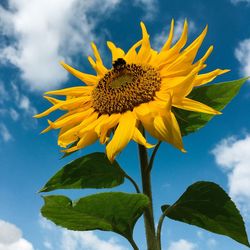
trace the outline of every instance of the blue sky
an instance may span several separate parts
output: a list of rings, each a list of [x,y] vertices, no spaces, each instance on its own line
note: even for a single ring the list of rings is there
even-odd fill
[[[56,144],[57,132],[53,131],[44,135],[38,135],[46,125],[46,119],[34,120],[33,115],[50,106],[42,97],[42,92],[51,89],[81,85],[80,81],[67,74],[58,63],[61,59],[83,71],[92,72],[85,58],[91,53],[89,43],[94,40],[102,52],[105,62],[110,66],[110,56],[105,44],[106,40],[111,40],[124,49],[128,49],[141,35],[139,23],[142,19],[147,26],[153,46],[157,49],[167,36],[172,17],[176,22],[176,38],[178,36],[185,18],[189,21],[189,41],[193,40],[208,23],[209,31],[201,50],[201,55],[212,43],[215,48],[208,61],[207,71],[216,68],[230,68],[231,72],[218,78],[216,82],[224,81],[250,75],[250,0],[190,1],[178,0],[174,1],[146,0],[125,1],[117,0],[92,1],[68,0],[36,0],[32,1],[22,0],[1,1],[0,1],[0,171],[0,250],[90,250],[104,249],[119,250],[131,249],[127,242],[114,234],[101,232],[75,233],[60,229],[40,217],[39,210],[43,203],[38,191],[51,176],[66,163],[78,156],[92,152],[105,150],[100,145],[96,144],[67,159],[60,160],[60,151]],[[160,216],[160,205],[173,202],[178,198],[188,185],[199,180],[207,180],[216,182],[229,192],[238,205],[245,219],[248,232],[250,235],[250,153],[250,121],[249,117],[250,87],[248,82],[242,89],[240,93],[224,111],[222,116],[216,117],[206,127],[184,139],[187,154],[181,153],[167,144],[161,145],[152,174],[156,219]],[[166,220],[163,231],[163,242],[164,250],[223,250],[248,249],[228,238],[209,233],[196,227]],[[125,170],[139,182],[140,178],[139,173],[136,145],[132,143],[116,158]],[[142,250],[146,250],[141,219],[135,229],[135,237]],[[82,191],[58,191],[53,193],[69,195],[72,199],[96,192],[94,190]],[[134,191],[129,182],[113,190]]]

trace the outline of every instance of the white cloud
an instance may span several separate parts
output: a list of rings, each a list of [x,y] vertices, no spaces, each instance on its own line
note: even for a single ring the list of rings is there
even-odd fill
[[[242,2],[243,3],[250,3],[250,0],[232,0],[231,1],[233,4],[237,4]]]
[[[197,248],[197,245],[191,242],[184,239],[179,239],[181,240],[171,242],[168,250],[193,250]]]
[[[153,46],[156,50],[160,50],[161,48],[164,44],[168,37],[169,32],[170,28],[170,25],[160,33],[156,34],[153,39],[153,43],[152,41]],[[180,37],[183,29],[184,19],[183,20],[182,18],[175,21],[173,43],[175,43]],[[188,20],[189,30],[189,34],[191,34],[195,32],[196,31],[196,27],[195,23],[191,20]]]
[[[4,84],[0,82],[0,99],[2,102],[0,100],[0,119],[5,118],[9,118],[13,121],[16,122],[20,120],[22,125],[27,128],[34,126],[37,122],[32,116],[38,112],[31,102],[28,96],[24,94],[18,86],[12,82],[9,86]],[[1,129],[0,134],[0,138],[2,137],[4,141],[8,141],[12,138],[11,134],[7,128],[7,120],[5,124],[1,123],[0,128]],[[2,94],[6,98],[2,98]]]
[[[67,230],[56,226],[52,223],[42,217],[39,218],[39,223],[42,229],[44,234],[44,240],[43,244],[47,249],[68,250],[101,250],[99,249],[106,250],[129,250],[120,244],[115,238],[111,238],[107,240],[104,240],[99,237],[93,232],[91,231],[79,232]]]
[[[8,129],[4,123],[0,123],[0,137],[2,137],[2,140],[5,142],[7,142],[13,139],[12,135],[11,134]]]
[[[217,241],[215,239],[211,238],[209,238],[206,243],[207,243],[208,248],[211,249],[215,249],[213,248],[217,245]]]
[[[1,80],[0,82],[0,104],[4,102],[4,101],[8,99],[8,96],[7,92],[5,88],[5,86]]]
[[[112,238],[106,241],[101,239],[94,234],[94,232],[79,232],[69,231],[63,230],[61,244],[61,250],[86,250],[84,249],[93,250],[100,250],[98,249],[107,250],[128,250],[128,249],[120,245],[113,239]]]
[[[31,116],[37,113],[37,111],[31,104],[30,100],[27,96],[23,95],[22,95],[19,101],[19,105],[20,109],[24,110],[26,113],[26,114]]]
[[[80,50],[81,51],[89,52],[89,42],[96,39],[94,31],[99,15],[108,14],[109,11],[113,10],[120,0],[108,0],[102,1],[102,5],[98,0],[87,1],[73,0],[62,1],[64,0],[35,0],[31,1],[23,0],[11,0],[9,3],[9,10],[0,8],[1,23],[10,28],[3,32],[16,40],[16,42],[3,48],[1,52],[2,59],[10,62],[20,69],[22,78],[26,81],[32,89],[44,90],[50,88],[54,88],[67,79],[67,72],[59,65],[59,61],[64,60],[70,61],[68,57],[73,55]],[[95,13],[95,18],[88,17],[90,13]]]
[[[244,76],[250,76],[250,38],[248,39],[246,39],[240,42],[235,50],[235,56],[236,58],[239,62],[241,67],[240,69],[240,73]]]
[[[237,202],[244,211],[248,211],[250,208],[250,173],[250,135],[246,135],[245,138],[239,139],[235,137],[231,137],[221,140],[212,151],[215,157],[216,162],[221,168],[225,170],[228,176],[229,193],[233,200]]]
[[[15,225],[5,221],[1,220],[0,221],[0,250],[34,250],[34,249],[31,243],[22,237],[22,233],[20,229],[15,226]]]
[[[90,53],[90,41],[96,41],[97,43],[104,34],[95,35],[95,30],[99,23],[109,16],[122,1],[120,0],[87,0],[83,1],[79,0],[42,0],[35,0],[31,1],[23,0],[8,0],[9,7],[5,10],[0,4],[0,26],[2,34],[10,38],[13,42],[9,45],[5,44],[0,49],[0,61],[3,63],[8,61],[20,69],[21,76],[32,90],[46,90],[55,88],[67,80],[68,75],[66,71],[59,65],[59,61],[64,60],[70,63],[70,58],[80,52]],[[156,0],[136,0],[132,5],[138,5],[146,12],[146,16],[151,17],[156,8]]]
[[[158,9],[158,0],[134,0],[134,5],[140,6],[145,12],[145,15],[143,19],[148,19],[148,20],[152,19],[155,15]]]
[[[14,108],[10,108],[9,113],[12,119],[12,120],[17,121],[18,120],[20,115],[19,114]]]

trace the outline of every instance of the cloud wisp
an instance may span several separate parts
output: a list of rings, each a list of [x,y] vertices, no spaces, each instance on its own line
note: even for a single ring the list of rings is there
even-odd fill
[[[13,139],[13,137],[8,129],[5,124],[1,122],[0,125],[0,137],[4,142],[8,142]]]

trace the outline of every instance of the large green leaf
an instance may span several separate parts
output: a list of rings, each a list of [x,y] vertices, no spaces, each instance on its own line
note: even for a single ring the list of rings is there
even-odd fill
[[[117,186],[124,182],[124,173],[115,160],[112,165],[104,153],[92,153],[88,155],[79,158],[66,165],[51,178],[39,192],[46,192],[51,191],[57,189],[69,189],[92,188],[109,188]]]
[[[238,80],[205,86],[194,88],[188,97],[208,105],[219,111],[221,111],[237,94],[242,86],[248,78],[243,78]],[[205,126],[207,122],[211,120],[214,115],[211,115],[202,113],[187,111],[180,109],[174,108],[173,110],[175,114],[179,124],[181,131],[182,135],[184,136],[196,131],[201,128]]]
[[[172,219],[200,227],[209,231],[228,236],[237,241],[247,246],[250,246],[248,240],[243,220],[237,208],[225,191],[221,187],[214,183],[210,182],[197,182],[188,187],[188,188],[176,202],[171,206],[168,205],[162,206],[162,210],[165,212],[166,216]]]
[[[107,193],[102,193],[88,196],[73,202],[67,197],[63,196],[45,196],[44,199],[45,203],[41,210],[42,215],[56,224],[65,228],[78,231],[95,230],[97,229],[105,231],[113,231],[125,237],[131,242],[135,223],[142,214],[144,210],[149,204],[149,199],[144,194],[132,194],[117,192],[111,192]]]

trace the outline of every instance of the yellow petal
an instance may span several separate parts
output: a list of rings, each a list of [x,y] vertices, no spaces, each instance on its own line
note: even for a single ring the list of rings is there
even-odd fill
[[[137,55],[136,49],[142,44],[142,40],[139,41],[132,46],[126,54],[125,57],[125,61],[129,63],[135,63]]]
[[[176,60],[179,56],[179,53],[181,49],[185,46],[187,39],[188,25],[186,20],[185,20],[182,34],[180,38],[172,48],[168,50],[161,51],[158,55],[158,56],[152,63],[156,65],[157,69],[161,69],[163,67],[167,64],[169,64]]]
[[[225,69],[227,70],[215,69],[217,70],[212,71],[208,73],[198,75],[194,81],[194,86],[198,86],[211,82],[213,80],[219,75],[229,72],[230,70]]]
[[[149,61],[151,54],[151,50],[149,38],[149,34],[148,34],[145,26],[143,22],[141,22],[140,25],[141,25],[142,33],[142,44],[140,49],[138,53],[136,61],[140,63],[147,63]]]
[[[62,89],[56,90],[45,92],[46,95],[67,95],[74,96],[87,95],[91,93],[91,90],[93,90],[93,87],[79,86],[75,87],[74,87]]]
[[[151,148],[155,146],[156,145],[149,144],[141,133],[139,129],[135,127],[134,133],[132,139],[139,144],[140,144],[146,147],[147,148]]]
[[[96,134],[92,131],[90,132],[89,132],[85,134],[84,135],[79,141],[76,146],[63,150],[61,150],[61,152],[68,153],[69,153],[73,152],[90,145],[94,143],[97,139],[98,138]]]
[[[114,43],[113,43],[109,41],[108,40],[107,45],[109,48],[112,54],[112,60],[113,62],[117,60],[119,58],[124,58],[125,54],[125,53],[122,49],[115,46]]]
[[[183,152],[186,152],[184,148],[183,149],[183,145],[181,133],[179,126],[179,125],[174,114],[172,113],[174,112],[170,112],[171,116],[172,126],[172,136],[173,136],[172,140],[172,144],[177,148]]]
[[[86,102],[91,101],[92,96],[84,96],[86,97],[81,97],[67,100],[65,101],[61,101],[43,112],[34,116],[36,118],[40,118],[49,114],[54,111],[58,109],[64,110],[68,110],[76,108],[80,105]]]
[[[166,41],[161,50],[161,51],[165,51],[169,50],[170,46],[171,46],[174,34],[174,18],[173,20],[172,18],[171,25],[167,41]]]
[[[212,52],[213,50],[213,46],[210,46],[209,48],[204,55],[200,60],[195,63],[197,64],[204,63]]]
[[[118,122],[121,116],[122,115],[118,113],[116,114],[112,114],[106,118],[106,119],[101,122],[96,126],[95,131],[99,136],[101,132],[104,129],[108,128],[108,129],[112,128],[117,125]]]
[[[191,111],[204,113],[216,115],[217,114],[221,114],[221,112],[217,111],[214,109],[204,104],[194,100],[187,98],[185,98],[178,103],[173,103],[173,107],[174,106],[178,108]]]
[[[92,42],[91,45],[94,55],[96,59],[96,62],[98,62],[102,63],[102,60],[99,52],[95,44]]]
[[[46,96],[43,97],[48,100],[48,101],[54,105],[58,104],[62,102],[63,101],[52,97]]]
[[[94,109],[92,108],[85,111],[76,113],[66,117],[66,118],[58,120],[54,122],[50,122],[50,127],[54,129],[63,128],[61,127],[67,126],[71,124],[75,124],[79,123],[84,119],[86,118],[94,112]]]
[[[99,125],[102,121],[108,118],[108,115],[106,114],[104,114],[100,116],[99,115],[98,119],[97,119],[93,122],[92,122],[78,132],[78,134],[80,137],[85,133],[91,130],[95,130],[95,127]]]
[[[164,119],[163,117],[159,115],[155,117],[153,123],[154,127],[158,134],[159,134],[160,138],[157,139],[160,139],[162,141],[166,141],[170,143],[171,143],[172,140],[171,139],[172,134],[171,127],[171,121],[169,116],[165,115]]]
[[[78,149],[83,148],[90,145],[94,143],[98,138],[97,134],[93,131],[89,131],[83,135],[77,144]]]
[[[158,113],[151,109],[150,105],[148,103],[144,103],[134,108],[134,113],[135,111],[138,120],[140,120],[144,128],[154,137],[160,140],[161,137],[155,129],[154,124],[153,126],[154,117],[158,115]]]
[[[179,52],[185,45],[187,41],[188,28],[188,24],[186,19],[185,19],[183,27],[183,30],[180,38],[173,47],[172,49]]]
[[[112,139],[108,144],[106,148],[106,151],[108,159],[112,162],[113,162],[116,155],[126,146],[133,136],[136,123],[136,118],[132,111],[127,111],[121,116],[118,127],[116,129]]]
[[[60,134],[60,135],[58,138],[58,145],[62,147],[65,147],[79,139],[79,135],[78,135],[80,130],[87,126],[96,120],[98,116],[97,112],[93,113],[87,118],[82,121],[79,125],[75,126],[68,130],[64,133]]]
[[[181,98],[182,98],[186,96],[192,91],[193,87],[193,83],[195,78],[200,70],[201,70],[203,66],[204,65],[200,64],[189,73],[179,84],[174,86],[172,90],[173,92],[173,103],[175,103],[177,99],[178,101],[180,97]]]
[[[99,78],[96,76],[88,74],[86,74],[77,70],[63,62],[61,62],[61,64],[66,70],[79,79],[88,85],[96,85],[98,82]]]
[[[195,58],[198,51],[207,33],[208,27],[207,25],[205,28],[199,36],[186,48],[185,49],[181,54],[181,60],[178,62],[182,61],[182,64],[185,61],[192,63]]]
[[[92,57],[89,56],[88,59],[90,63],[93,68],[97,73],[99,77],[103,77],[107,72],[108,70],[101,64],[99,63],[101,62],[95,62]]]
[[[100,73],[103,75],[108,71],[106,67],[105,67],[103,63],[99,52],[95,44],[92,41],[91,45],[94,55],[96,59],[96,68],[98,73],[102,72]]]

